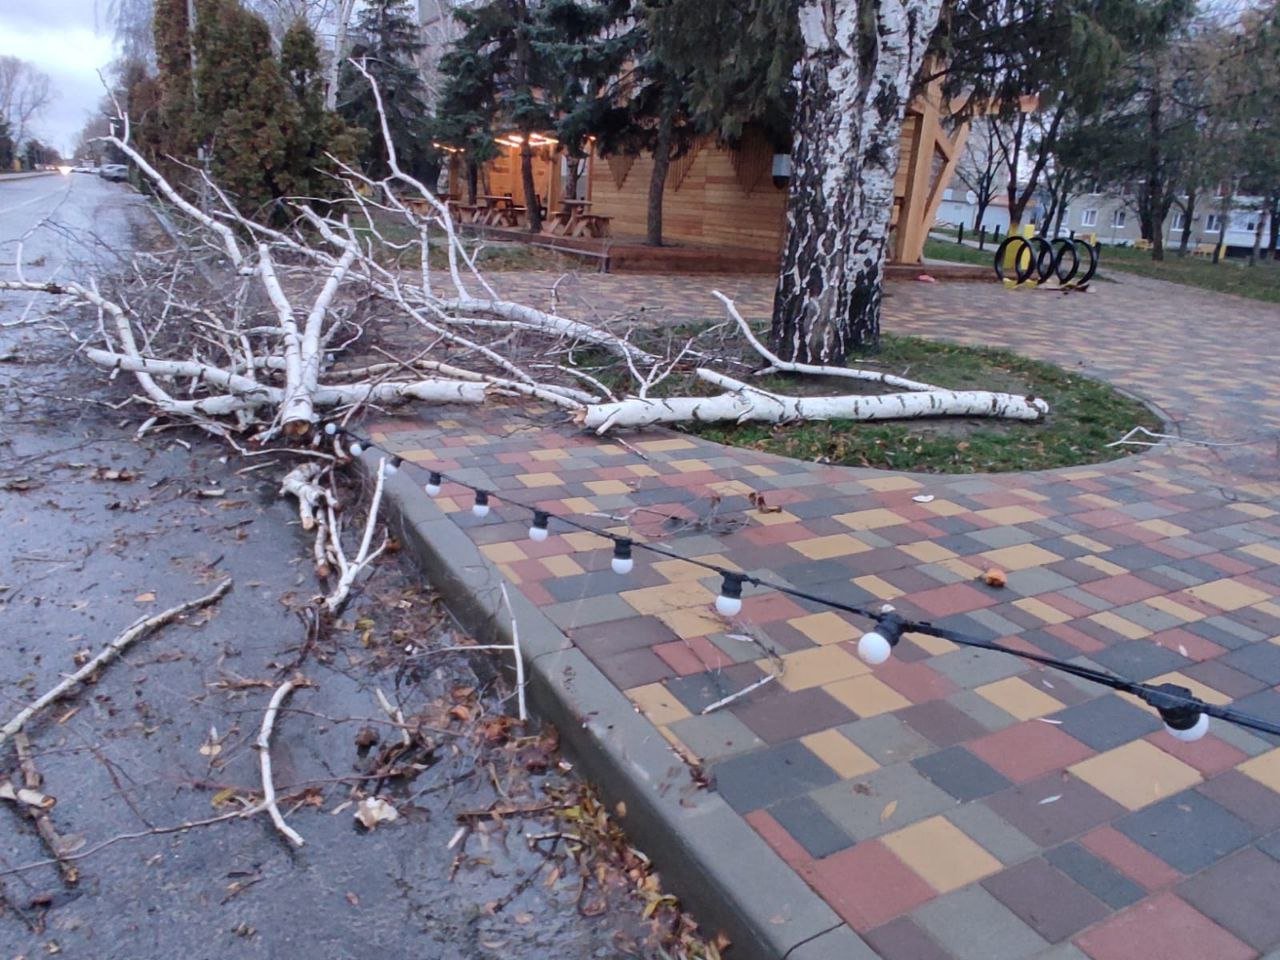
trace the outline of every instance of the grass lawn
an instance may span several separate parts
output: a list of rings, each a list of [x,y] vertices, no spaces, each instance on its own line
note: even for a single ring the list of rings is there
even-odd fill
[[[1251,268],[1245,260],[1225,259],[1216,265],[1204,258],[1180,257],[1173,251],[1166,251],[1166,261],[1154,261],[1150,253],[1130,248],[1104,246],[1099,272],[1121,271],[1218,292],[1230,293],[1257,300],[1280,303],[1280,262],[1261,261]]]
[[[993,269],[994,253],[999,243],[989,243],[984,251],[969,246],[928,237],[925,243],[923,255],[926,260],[939,260],[958,263],[977,264]]]
[[[797,459],[845,465],[955,474],[1049,469],[1108,461],[1132,453],[1133,449],[1106,447],[1137,425],[1158,431],[1162,423],[1147,407],[1099,381],[1002,350],[962,346],[917,338],[884,336],[880,353],[863,361],[866,366],[955,389],[988,389],[1044,398],[1051,410],[1044,422],[945,417],[903,421],[861,422],[839,420],[790,424],[685,424],[684,430],[727,445],[752,448]],[[888,392],[876,384],[845,379],[787,375],[752,378],[737,376],[770,391],[795,395],[874,394]],[[718,391],[688,372],[664,381],[650,396],[709,395]],[[605,358],[598,358],[602,365],[590,371],[622,393],[631,388]],[[644,333],[636,342],[664,337],[682,341],[697,329],[691,326]],[[722,345],[703,345],[713,355],[726,356],[743,347],[734,335]],[[740,358],[757,367],[759,358],[746,347]]]

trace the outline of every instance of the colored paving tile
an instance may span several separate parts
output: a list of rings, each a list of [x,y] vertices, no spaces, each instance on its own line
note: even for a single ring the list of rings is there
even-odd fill
[[[517,425],[503,409],[477,408],[434,419],[384,421],[373,434],[419,467],[434,465],[496,492],[493,514],[475,519],[465,487],[449,486],[435,502],[676,747],[706,765],[718,794],[883,957],[919,960],[1116,960],[1133,956],[1243,958],[1280,949],[1280,921],[1271,905],[1280,874],[1280,742],[1219,723],[1196,745],[1173,741],[1152,712],[1120,696],[1011,659],[913,633],[902,640],[889,664],[870,669],[855,656],[864,623],[807,600],[748,586],[741,614],[729,622],[712,609],[719,579],[693,563],[638,554],[632,574],[610,572],[607,539],[557,527],[542,544],[527,540],[528,513],[501,496],[606,525],[599,515],[632,516],[633,532],[688,557],[751,571],[845,603],[898,605],[904,613],[1037,652],[1105,667],[1131,678],[1178,683],[1203,698],[1280,719],[1280,491],[1274,448],[1248,444],[1215,450],[1178,444],[1099,466],[1025,475],[926,477],[798,463],[658,432],[629,435],[627,446],[575,432],[558,412],[532,408]],[[1189,437],[1237,440],[1280,429],[1280,395],[1259,388],[1223,393],[1221,383],[1271,383],[1276,344],[1275,308],[1178,288],[1173,309],[1166,288],[1134,277],[993,329],[985,318],[1007,314],[1011,300],[996,286],[901,284],[886,301],[886,328],[1000,346],[1109,379],[1157,402]],[[771,279],[583,274],[559,284],[562,313],[635,302],[670,320],[705,317],[717,309],[704,292],[719,285],[751,317],[768,316]],[[541,304],[550,286],[543,275],[502,274],[502,292]],[[714,498],[720,515],[744,519],[737,529],[699,526]],[[992,564],[1007,570],[1008,586],[997,591],[976,580]],[[745,498],[760,491],[781,513],[753,513]],[[1206,323],[1234,332],[1202,350]],[[768,675],[777,678],[744,697],[733,696]]]

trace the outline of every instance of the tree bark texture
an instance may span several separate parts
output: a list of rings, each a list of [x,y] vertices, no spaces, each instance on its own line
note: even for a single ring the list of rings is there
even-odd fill
[[[675,119],[675,109],[670,96],[664,93],[662,110],[654,150],[654,162],[649,185],[647,208],[647,244],[653,246],[663,246],[663,202],[666,180],[669,172]]]
[[[1196,190],[1190,190],[1187,195],[1187,199],[1183,209],[1184,217],[1179,249],[1180,255],[1185,255],[1188,251],[1192,220],[1194,216],[1197,194]]]
[[[800,61],[787,221],[787,237],[774,302],[771,337],[774,350],[785,359],[826,364],[841,363],[853,348],[873,346],[878,342],[882,286],[899,153],[899,136],[912,85],[938,18],[942,0],[802,0],[798,16],[805,49]]]
[[[533,234],[541,233],[542,223],[541,208],[540,201],[537,195],[532,163],[532,148],[526,135],[521,150],[521,174],[527,217],[528,231]]]

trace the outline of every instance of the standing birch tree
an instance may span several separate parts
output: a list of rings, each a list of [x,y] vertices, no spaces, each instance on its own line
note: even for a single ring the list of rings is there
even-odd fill
[[[943,2],[938,0],[804,0],[797,11],[803,46],[797,69],[796,110],[787,213],[787,235],[774,302],[771,335],[772,347],[784,360],[837,365],[855,348],[872,346],[878,342],[883,273],[887,252],[901,124]]]

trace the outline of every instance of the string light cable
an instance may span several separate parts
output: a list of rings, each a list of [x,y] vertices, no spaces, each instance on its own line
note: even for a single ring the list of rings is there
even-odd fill
[[[1169,735],[1188,743],[1199,739],[1207,733],[1210,716],[1259,733],[1280,736],[1280,723],[1253,716],[1226,705],[1213,704],[1195,696],[1190,689],[1173,683],[1153,684],[1131,680],[1106,670],[1088,667],[974,636],[932,622],[907,619],[888,604],[875,609],[832,599],[749,573],[683,555],[668,548],[619,534],[522,502],[452,477],[437,468],[423,468],[428,475],[422,489],[432,498],[438,497],[446,481],[470,490],[473,495],[472,515],[481,518],[489,514],[493,496],[532,515],[528,535],[535,543],[547,540],[552,520],[612,542],[611,569],[620,576],[632,572],[635,549],[695,565],[721,577],[721,588],[714,607],[724,617],[736,616],[742,609],[743,585],[771,590],[872,622],[875,626],[863,634],[857,645],[858,656],[873,667],[886,662],[905,633],[917,633],[944,639],[959,646],[1007,654],[1136,697],[1157,711]],[[371,440],[331,422],[323,430],[329,437],[346,436],[353,456],[379,447]],[[400,456],[386,451],[388,476],[398,471],[406,464]]]

